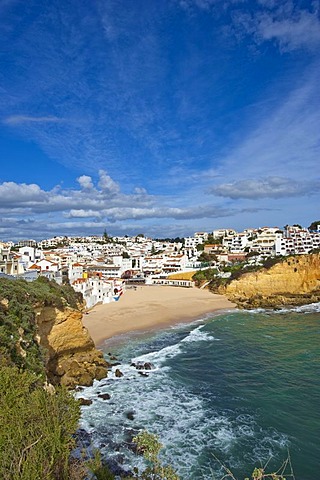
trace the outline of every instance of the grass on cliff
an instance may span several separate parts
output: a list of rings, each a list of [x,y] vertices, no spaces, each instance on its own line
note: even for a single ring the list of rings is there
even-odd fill
[[[37,376],[33,373],[26,371],[22,372],[16,367],[1,367],[0,375],[0,478],[4,480],[38,480],[69,479],[69,460],[70,452],[74,445],[72,434],[76,431],[80,414],[80,408],[78,402],[65,390],[60,388],[53,394],[46,391],[38,382]]]

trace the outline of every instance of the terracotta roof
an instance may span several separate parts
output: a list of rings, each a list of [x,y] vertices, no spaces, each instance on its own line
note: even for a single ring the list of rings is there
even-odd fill
[[[41,267],[36,265],[37,264],[34,264],[27,269],[29,270],[41,270]]]

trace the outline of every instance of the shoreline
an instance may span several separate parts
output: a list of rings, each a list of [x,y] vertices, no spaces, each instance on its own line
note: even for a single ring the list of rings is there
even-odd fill
[[[135,289],[128,289],[117,302],[95,305],[82,319],[83,324],[88,330],[96,346],[101,346],[104,341],[118,335],[138,331],[155,330],[180,323],[186,323],[195,321],[203,316],[220,311],[236,309],[236,305],[223,296],[195,288],[191,288],[164,286],[139,286]]]

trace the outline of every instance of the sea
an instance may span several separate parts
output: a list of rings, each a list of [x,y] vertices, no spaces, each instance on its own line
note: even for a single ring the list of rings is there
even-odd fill
[[[160,456],[162,463],[172,465],[182,480],[191,480],[231,478],[230,473],[238,480],[249,476],[255,467],[265,467],[266,472],[285,471],[287,479],[306,480],[320,480],[320,303],[295,308],[221,311],[189,323],[151,332],[134,332],[105,341],[103,349],[108,360],[111,353],[120,364],[114,367],[107,378],[80,392],[78,396],[92,400],[92,405],[82,407],[81,427],[89,433],[94,444],[113,468],[117,465],[128,471],[134,467],[144,469],[143,459],[132,450],[132,437],[143,429],[157,435],[163,447]],[[135,366],[147,364],[151,370],[138,370]],[[111,396],[107,400],[98,396],[106,393]],[[118,378],[115,374],[117,368],[124,375]]]

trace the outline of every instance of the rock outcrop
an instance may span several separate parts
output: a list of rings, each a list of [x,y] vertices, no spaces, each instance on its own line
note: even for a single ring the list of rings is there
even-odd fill
[[[320,301],[320,254],[310,254],[290,257],[268,269],[263,269],[256,272],[249,273],[242,275],[239,279],[231,281],[231,283],[224,287],[220,287],[219,292],[227,296],[229,300],[235,302],[240,308],[273,307],[279,307],[285,305],[301,305]]]
[[[48,379],[54,385],[61,384],[73,389],[76,385],[81,385],[88,386],[92,384],[94,379],[101,379],[107,376],[107,371],[108,363],[104,360],[102,352],[96,349],[94,343],[87,330],[82,323],[82,312],[68,307],[61,308],[42,306],[35,309],[39,336],[38,341],[45,349],[47,353],[46,364]]]

